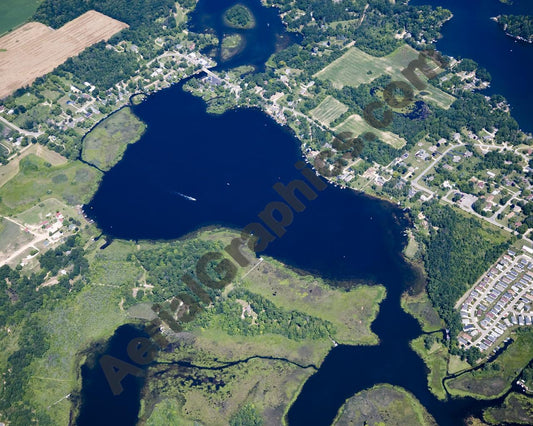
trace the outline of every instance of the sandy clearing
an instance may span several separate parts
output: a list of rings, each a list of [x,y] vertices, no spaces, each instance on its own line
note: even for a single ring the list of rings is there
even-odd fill
[[[32,22],[25,25],[0,39],[0,98],[4,98],[19,88],[29,85],[37,78],[50,72],[70,57],[78,55],[86,48],[100,41],[109,39],[115,34],[128,26],[128,25],[95,11],[89,11],[55,31],[41,23]]]

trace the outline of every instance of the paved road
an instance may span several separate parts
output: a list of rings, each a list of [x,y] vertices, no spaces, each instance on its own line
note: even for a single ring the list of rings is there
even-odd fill
[[[43,133],[41,132],[30,132],[22,129],[17,126],[4,118],[0,116],[0,121],[2,122],[9,127],[10,127],[15,130],[21,134],[25,136],[33,137],[37,137],[41,135]]]

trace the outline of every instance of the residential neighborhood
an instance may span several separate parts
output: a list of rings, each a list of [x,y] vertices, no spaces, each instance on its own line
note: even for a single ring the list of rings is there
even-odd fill
[[[483,351],[493,349],[508,336],[507,330],[521,326],[531,326],[533,321],[533,258],[526,246],[524,253],[516,253],[511,250],[504,254],[490,270],[486,272],[476,284],[465,295],[455,307],[460,307],[463,329],[458,338],[459,344],[466,348],[474,346]]]

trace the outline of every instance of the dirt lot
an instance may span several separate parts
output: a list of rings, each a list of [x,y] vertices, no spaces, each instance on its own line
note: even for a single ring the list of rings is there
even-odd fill
[[[112,36],[128,26],[128,25],[95,11],[89,11],[66,24],[58,30],[54,30],[40,23],[33,22],[25,25],[0,39],[0,98],[4,98],[19,88],[30,84],[37,78],[50,72],[70,57],[78,55],[86,48],[102,40],[107,40]]]

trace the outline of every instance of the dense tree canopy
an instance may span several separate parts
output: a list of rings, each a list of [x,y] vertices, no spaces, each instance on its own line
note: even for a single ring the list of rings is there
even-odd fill
[[[175,2],[172,0],[45,0],[39,6],[34,16],[35,20],[42,22],[54,28],[58,28],[73,19],[90,10],[95,10],[113,18],[126,23],[134,28],[151,23],[156,19],[167,14],[169,10],[173,9]]]
[[[458,313],[454,308],[454,304],[464,293],[481,275],[508,247],[508,243],[503,237],[485,229],[479,220],[473,217],[466,217],[459,213],[449,206],[434,202],[423,210],[432,225],[429,237],[425,240],[426,246],[425,265],[428,276],[428,293],[433,303],[452,331],[456,333],[461,329]]]

